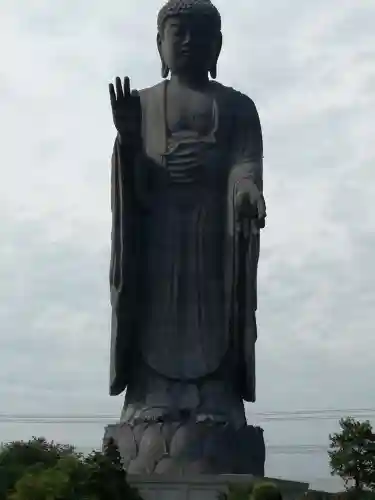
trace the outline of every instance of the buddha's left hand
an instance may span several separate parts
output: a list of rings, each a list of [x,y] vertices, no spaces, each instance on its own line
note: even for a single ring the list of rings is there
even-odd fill
[[[258,228],[265,228],[266,208],[264,197],[253,181],[249,180],[246,184],[239,187],[235,200],[236,211],[239,220],[248,219],[252,220]]]

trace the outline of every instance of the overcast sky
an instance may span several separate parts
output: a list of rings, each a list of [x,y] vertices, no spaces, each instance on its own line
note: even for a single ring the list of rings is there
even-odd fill
[[[336,429],[338,419],[270,422],[251,414],[264,411],[367,408],[375,408],[374,354],[375,350],[375,143],[374,139],[375,83],[375,0],[252,0],[216,0],[223,17],[224,47],[218,69],[218,80],[251,96],[257,105],[263,127],[265,159],[265,193],[268,203],[268,227],[263,233],[259,280],[259,339],[257,345],[257,403],[248,408],[250,420],[263,424],[268,444],[327,444],[328,434]],[[160,81],[160,67],[155,42],[157,12],[163,3],[159,0],[53,0],[0,0],[0,112],[1,134],[0,163],[0,413],[29,414],[119,414],[123,397],[108,397],[109,298],[108,281],[110,229],[109,162],[114,135],[107,92],[108,82],[117,75],[130,75],[133,87],[141,88]],[[99,446],[103,424],[25,425],[0,423],[0,441],[39,434],[88,446]],[[269,455],[267,474],[311,479],[329,476],[325,451],[304,455]]]

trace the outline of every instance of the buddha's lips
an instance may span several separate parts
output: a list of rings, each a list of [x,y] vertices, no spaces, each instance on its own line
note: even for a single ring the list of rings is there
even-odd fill
[[[187,44],[180,47],[179,52],[182,55],[191,55],[194,51],[194,47],[193,47],[190,45]]]

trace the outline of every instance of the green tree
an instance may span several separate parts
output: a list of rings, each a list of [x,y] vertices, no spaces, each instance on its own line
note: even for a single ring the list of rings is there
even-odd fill
[[[113,440],[107,444],[103,453],[94,451],[86,457],[74,451],[74,448],[60,445],[50,444],[42,439],[37,440],[27,443],[11,443],[5,447],[8,459],[3,466],[3,477],[6,478],[8,470],[15,470],[11,481],[6,482],[4,500],[121,500],[140,500],[137,490],[130,487],[126,480],[126,473],[123,468],[120,454]],[[29,446],[39,448],[34,456],[35,460],[33,464]],[[51,455],[46,457],[37,445],[38,443],[44,452]],[[26,451],[24,453],[20,450],[24,447]],[[18,457],[21,462],[16,462]]]
[[[29,442],[18,441],[2,444],[0,448],[0,500],[6,500],[9,491],[13,490],[16,483],[26,472],[32,468],[36,474],[37,467],[42,466],[43,469],[54,466],[61,458],[66,457],[76,456],[76,452],[72,446],[51,442],[47,442],[44,438],[38,438],[34,437]]]
[[[330,435],[330,445],[329,456],[331,472],[332,475],[337,475],[343,479],[347,490],[353,489],[357,493],[367,490],[375,490],[375,436],[370,421],[361,422],[349,417],[339,420],[340,432]]]
[[[49,500],[75,498],[71,494],[71,482],[69,476],[62,470],[55,466],[55,467],[46,468],[41,468],[37,470],[28,470],[17,482],[14,491],[8,495],[9,500]]]
[[[126,479],[126,472],[124,469],[119,451],[114,441],[111,439],[105,444],[103,453],[97,452],[91,453],[85,460],[89,476],[88,481],[88,492],[93,495],[97,495],[99,500],[141,500],[137,490],[129,485]]]
[[[235,484],[228,484],[228,493],[221,493],[219,496],[219,500],[249,500],[253,487],[251,483],[247,484],[241,484],[243,485]]]
[[[274,483],[262,481],[258,481],[253,483],[237,485],[229,484],[228,489],[228,493],[220,494],[219,496],[219,500],[282,500],[282,496],[280,491]]]
[[[282,496],[280,491],[274,483],[268,482],[260,482],[255,484],[251,496],[251,500],[282,500]]]

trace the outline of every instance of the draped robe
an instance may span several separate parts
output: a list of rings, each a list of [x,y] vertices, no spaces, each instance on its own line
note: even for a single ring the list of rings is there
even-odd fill
[[[127,156],[116,138],[112,159],[111,185],[112,237],[110,283],[112,314],[111,335],[110,394],[115,396],[125,390],[132,375],[137,368],[136,354],[160,374],[170,378],[191,379],[203,377],[212,373],[221,366],[229,350],[235,356],[236,376],[241,397],[247,401],[255,401],[255,343],[257,336],[255,313],[257,306],[257,294],[256,287],[259,252],[259,232],[253,222],[239,219],[235,202],[237,192],[249,190],[253,182],[262,193],[263,185],[262,159],[263,155],[262,134],[258,115],[253,101],[243,94],[215,82],[211,82],[211,89],[218,111],[218,124],[215,134],[217,166],[224,181],[210,184],[207,189],[220,200],[219,205],[224,209],[218,211],[216,224],[222,237],[219,247],[222,266],[223,310],[218,312],[222,317],[223,324],[217,330],[209,329],[203,337],[193,330],[187,343],[180,345],[188,353],[178,352],[179,331],[156,331],[154,339],[152,330],[143,331],[145,305],[148,278],[144,258],[145,252],[152,252],[153,248],[146,248],[150,226],[147,222],[157,209],[150,203],[148,173],[165,167],[165,155],[167,148],[165,105],[166,82],[162,82],[156,86],[140,91],[143,150],[135,159]],[[179,369],[184,355],[189,357],[189,349],[202,358]],[[203,278],[206,271],[202,269]]]

